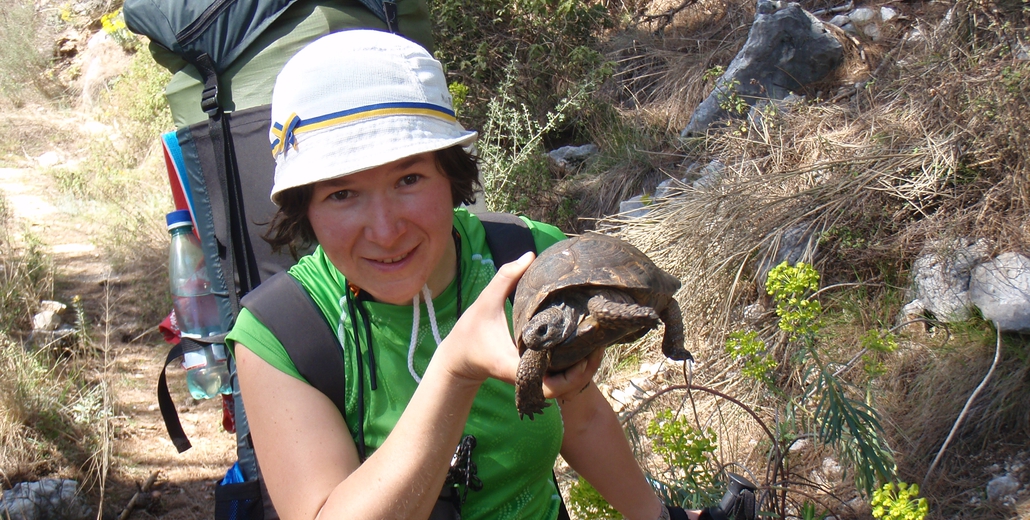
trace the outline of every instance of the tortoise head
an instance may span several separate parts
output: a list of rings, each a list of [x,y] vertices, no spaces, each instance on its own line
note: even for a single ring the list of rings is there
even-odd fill
[[[562,303],[557,303],[544,308],[530,319],[522,330],[520,336],[523,349],[540,350],[549,350],[565,341],[575,333],[578,321],[572,308]]]

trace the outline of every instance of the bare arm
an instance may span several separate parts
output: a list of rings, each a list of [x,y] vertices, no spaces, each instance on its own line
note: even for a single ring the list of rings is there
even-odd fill
[[[568,396],[561,406],[565,429],[561,453],[570,466],[593,485],[609,503],[629,520],[654,520],[658,518],[663,506],[646,480],[634,457],[618,419],[598,388],[591,382],[580,394]]]
[[[237,343],[238,370],[258,458],[273,502],[283,519],[427,518],[444,483],[451,456],[458,443],[479,386],[488,376],[512,382],[519,358],[511,340],[503,309],[506,296],[533,257],[529,255],[503,267],[439,346],[408,406],[384,444],[363,464],[359,464],[356,448],[341,414],[327,397],[308,385],[277,370]],[[585,385],[593,373],[576,366],[567,376],[545,378],[545,395],[560,395]]]

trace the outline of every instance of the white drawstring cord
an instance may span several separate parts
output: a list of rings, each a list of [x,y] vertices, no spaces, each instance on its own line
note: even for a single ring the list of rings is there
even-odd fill
[[[414,355],[417,344],[420,317],[419,294],[413,296],[413,324],[407,359],[409,372],[416,383],[421,383],[421,378],[414,369]],[[437,346],[442,342],[439,331],[432,301],[432,296],[427,284],[422,287],[422,294],[425,299],[433,336]]]

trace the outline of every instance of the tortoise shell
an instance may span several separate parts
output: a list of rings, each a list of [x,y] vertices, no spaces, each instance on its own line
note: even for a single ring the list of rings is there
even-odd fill
[[[541,307],[564,292],[594,287],[605,287],[617,289],[627,293],[639,304],[657,309],[665,308],[680,286],[680,281],[655,265],[645,254],[628,242],[614,237],[597,233],[588,233],[552,245],[540,254],[527,270],[517,285],[513,307],[513,319],[517,345],[521,354],[525,351],[520,332]]]

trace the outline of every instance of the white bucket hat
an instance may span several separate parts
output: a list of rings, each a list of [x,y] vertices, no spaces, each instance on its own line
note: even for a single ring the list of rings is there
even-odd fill
[[[271,199],[277,203],[277,195],[286,189],[356,173],[417,154],[445,149],[457,145],[468,147],[477,139],[477,132],[465,130],[456,120],[442,65],[421,46],[397,35],[375,30],[348,30],[327,35],[309,44],[287,62],[277,77],[272,96],[270,141],[276,164]]]

